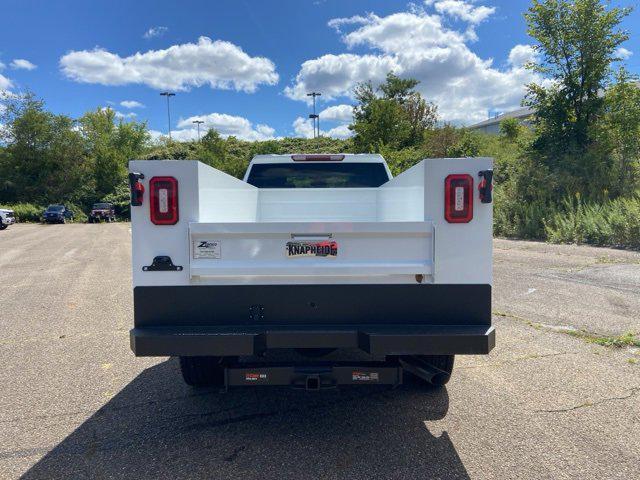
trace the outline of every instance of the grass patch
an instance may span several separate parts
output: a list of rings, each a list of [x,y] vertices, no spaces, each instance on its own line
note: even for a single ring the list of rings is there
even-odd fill
[[[605,256],[599,256],[596,260],[595,264],[640,264],[640,259],[628,258],[615,258],[607,255]]]
[[[562,332],[575,337],[580,338],[591,343],[607,347],[623,348],[624,347],[640,347],[640,340],[631,331],[618,336],[609,336],[601,335],[581,330],[562,330]]]
[[[500,317],[511,318],[524,322],[529,326],[537,330],[545,330],[558,332],[584,340],[588,342],[607,347],[621,348],[628,347],[640,347],[640,339],[632,332],[627,332],[618,336],[608,336],[564,326],[552,326],[530,321],[524,318],[505,312],[493,310],[492,314]]]

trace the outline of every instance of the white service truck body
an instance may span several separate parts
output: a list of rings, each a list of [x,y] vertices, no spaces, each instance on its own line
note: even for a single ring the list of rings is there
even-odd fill
[[[358,349],[381,358],[488,353],[496,343],[491,321],[492,245],[491,158],[426,159],[393,179],[381,155],[271,155],[254,157],[243,182],[197,161],[130,161],[134,319],[130,345],[137,356],[164,356],[230,358],[263,354],[267,350],[283,348],[314,350],[345,348]],[[337,188],[314,188],[296,177],[298,184],[290,185],[290,166],[302,165],[314,171],[333,164],[333,173],[324,173]],[[341,185],[340,169],[357,172],[375,165],[380,184],[374,187]],[[237,383],[258,384],[265,379],[244,368],[237,377]],[[336,382],[331,378],[317,381],[318,387]],[[252,172],[260,185],[252,186]]]

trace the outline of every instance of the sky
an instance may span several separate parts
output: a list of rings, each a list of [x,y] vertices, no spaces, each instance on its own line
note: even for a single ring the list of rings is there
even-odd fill
[[[525,84],[541,79],[523,66],[535,56],[523,17],[530,0],[417,0],[411,3],[387,0],[312,0],[124,1],[0,0],[0,91],[15,93],[30,90],[45,101],[48,110],[78,118],[89,109],[112,108],[120,120],[146,121],[153,137],[168,134],[167,102],[160,92],[170,91],[171,130],[174,139],[185,140],[197,137],[194,120],[204,120],[203,129],[215,128],[225,137],[232,135],[245,140],[262,140],[290,136],[312,137],[308,91],[322,92],[317,104],[323,134],[338,138],[349,136],[354,86],[361,81],[382,82],[389,71],[421,81],[417,88],[426,99],[437,103],[441,120],[465,126],[520,106]],[[631,36],[618,53],[630,72],[640,74],[640,13],[637,8],[622,24]],[[637,0],[613,0],[613,6],[633,6]]]

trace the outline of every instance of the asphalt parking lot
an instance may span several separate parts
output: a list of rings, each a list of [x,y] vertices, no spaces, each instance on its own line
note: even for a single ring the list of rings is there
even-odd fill
[[[131,324],[130,235],[128,223],[88,225],[14,225],[0,234],[0,478],[55,479],[86,478],[260,478],[295,479],[318,478],[406,479],[413,478],[627,479],[640,477],[640,348],[598,345],[630,331],[640,335],[640,254],[616,250],[499,240],[494,243],[494,321],[497,328],[497,347],[490,355],[458,357],[451,382],[441,390],[406,384],[396,389],[367,387],[310,393],[282,388],[264,390],[194,391],[182,383],[175,359],[136,359],[129,349],[128,332]]]

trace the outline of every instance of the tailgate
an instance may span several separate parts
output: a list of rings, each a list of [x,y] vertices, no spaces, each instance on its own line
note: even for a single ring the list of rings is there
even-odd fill
[[[372,276],[405,274],[431,276],[433,272],[434,250],[434,224],[428,221],[414,222],[383,222],[283,223],[272,222],[256,223],[189,223],[190,278],[283,276],[366,277]]]

